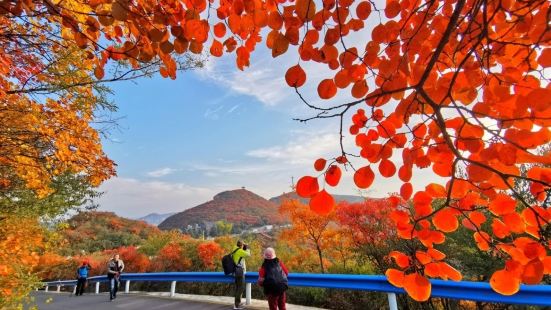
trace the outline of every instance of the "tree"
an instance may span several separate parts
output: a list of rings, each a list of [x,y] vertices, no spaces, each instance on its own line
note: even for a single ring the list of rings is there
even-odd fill
[[[280,207],[280,213],[289,217],[291,221],[291,228],[284,230],[280,233],[279,237],[300,248],[313,250],[317,256],[320,272],[325,274],[326,268],[326,259],[324,256],[325,252],[330,248],[334,237],[337,231],[331,227],[334,223],[335,219],[334,212],[326,216],[322,216],[310,210],[308,206],[302,204],[297,200],[284,200]]]
[[[220,264],[221,258],[224,254],[224,249],[217,243],[213,241],[209,241],[207,242],[202,242],[197,245],[197,252],[203,266],[208,270],[212,269],[216,270],[216,269]]]
[[[426,300],[430,295],[430,283],[426,277],[458,278],[446,268],[427,273],[425,265],[444,258],[434,251],[433,244],[445,242],[445,234],[455,231],[460,224],[474,229],[473,238],[481,250],[494,252],[506,258],[504,269],[496,271],[490,280],[493,288],[503,294],[515,294],[521,283],[534,284],[551,272],[549,250],[551,213],[546,202],[551,186],[551,168],[533,165],[523,174],[518,167],[523,164],[551,164],[550,157],[537,155],[533,150],[551,141],[551,90],[544,70],[551,65],[549,18],[549,0],[437,0],[409,1],[387,0],[384,7],[376,2],[356,0],[298,0],[293,2],[262,0],[205,1],[164,1],[90,0],[53,2],[8,1],[1,4],[0,21],[4,42],[0,47],[0,81],[4,102],[10,102],[8,118],[16,132],[38,132],[34,137],[53,136],[47,129],[58,124],[35,114],[51,112],[60,123],[85,125],[93,110],[86,106],[80,114],[69,110],[73,105],[61,100],[59,104],[50,101],[44,106],[28,102],[24,89],[12,87],[11,72],[18,72],[16,80],[25,81],[25,74],[40,77],[46,67],[41,58],[45,50],[58,58],[60,47],[77,47],[87,56],[82,63],[88,73],[93,68],[95,79],[103,80],[107,63],[122,63],[137,71],[151,63],[159,65],[161,76],[175,78],[178,67],[175,55],[187,52],[200,53],[208,43],[213,57],[235,52],[237,68],[243,69],[249,65],[250,54],[264,38],[274,58],[287,52],[290,45],[298,46],[297,64],[287,70],[286,81],[316,114],[304,120],[336,118],[340,126],[340,148],[334,159],[316,161],[315,167],[324,177],[328,188],[320,190],[316,177],[304,177],[297,184],[298,193],[311,199],[310,206],[315,212],[329,214],[335,203],[326,189],[339,183],[342,166],[354,171],[354,182],[360,188],[369,188],[375,177],[373,167],[384,177],[398,177],[403,184],[399,193],[405,200],[413,198],[413,208],[406,212],[399,210],[392,214],[399,235],[409,243],[409,250],[402,254],[400,270],[391,268],[387,273],[391,282],[404,288],[415,300]],[[57,167],[70,168],[89,175],[94,185],[112,174],[112,164],[105,159],[89,126],[75,126],[73,133],[87,139],[59,141],[62,147],[43,153],[32,144],[29,151],[5,138],[13,151],[0,159],[31,188],[47,193],[48,171]],[[318,105],[307,100],[300,90],[307,80],[304,63],[310,61],[326,65],[330,70],[318,84],[318,96],[325,101],[334,98],[340,89],[346,89],[354,99]],[[412,175],[425,168],[446,179],[446,185],[418,184],[423,189],[413,193]],[[84,141],[92,142],[92,155],[80,161],[44,163],[44,155],[64,159],[82,155]],[[345,120],[350,120],[349,132],[359,149],[355,152],[344,150]],[[534,203],[520,195],[513,185],[520,180],[528,181]],[[351,34],[365,29],[371,32],[352,42]],[[433,199],[444,199],[437,209],[432,207]],[[482,209],[490,212],[492,219],[480,215]],[[53,37],[53,41],[35,42],[44,37]],[[430,261],[420,253],[432,253]],[[402,162],[393,156],[401,151]],[[20,115],[19,110],[37,112]],[[24,126],[33,120],[36,126]],[[491,220],[491,226],[482,225]]]
[[[398,249],[402,246],[401,240],[396,233],[394,222],[390,219],[390,215],[396,208],[392,202],[388,199],[367,199],[362,203],[353,203],[341,202],[337,208],[336,215],[340,230],[351,239],[351,243],[352,251],[361,259],[366,260],[375,267],[379,273],[384,273],[390,266],[388,258],[388,254],[393,250]]]

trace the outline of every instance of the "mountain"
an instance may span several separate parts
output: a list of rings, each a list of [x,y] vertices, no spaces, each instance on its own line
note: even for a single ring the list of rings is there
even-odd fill
[[[157,226],[167,218],[177,213],[173,212],[171,213],[160,214],[158,213],[152,213],[142,217],[141,217],[136,220],[140,220],[144,221],[149,224]]]
[[[90,211],[77,214],[67,221],[68,226],[67,229],[63,230],[62,234],[68,245],[65,254],[70,255],[75,255],[84,251],[88,253],[116,248],[122,246],[138,245],[151,235],[159,232],[158,228],[143,221],[129,219],[120,217],[111,212]]]
[[[309,203],[309,199],[304,198],[300,197],[295,193],[297,192],[290,192],[282,194],[282,195],[271,198],[268,200],[278,205],[280,205],[283,200],[287,199],[298,200],[302,203],[304,204],[308,204]],[[343,201],[351,203],[355,203],[362,202],[366,199],[364,197],[352,195],[336,195],[334,194],[332,195],[337,203]]]
[[[245,189],[239,189],[222,192],[214,196],[213,200],[207,202],[179,213],[173,215],[164,220],[158,227],[165,230],[174,229],[179,229],[183,231],[189,230],[193,227],[198,227],[207,232],[212,228],[214,222],[222,220],[233,224],[233,231],[238,232],[243,229],[270,224],[284,224],[288,222],[278,213],[278,204],[267,200],[260,196]]]

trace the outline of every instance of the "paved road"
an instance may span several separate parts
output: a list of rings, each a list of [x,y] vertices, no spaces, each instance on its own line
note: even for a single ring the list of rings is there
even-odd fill
[[[167,298],[153,297],[133,294],[129,295],[121,294],[112,302],[110,303],[108,294],[86,294],[78,297],[68,293],[56,293],[32,292],[39,310],[68,310],[72,309],[85,310],[130,309],[173,310],[177,309],[196,310],[224,310],[233,309],[232,305],[225,305],[202,302],[190,301]]]

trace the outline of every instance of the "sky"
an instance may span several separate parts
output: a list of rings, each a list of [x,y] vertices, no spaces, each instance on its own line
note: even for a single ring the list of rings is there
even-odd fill
[[[315,120],[304,123],[292,119],[314,116],[313,112],[302,102],[292,88],[288,87],[284,79],[286,70],[297,63],[296,53],[290,52],[274,59],[265,47],[260,47],[252,55],[250,67],[241,72],[235,67],[235,55],[226,55],[222,58],[208,58],[203,68],[179,73],[176,80],[164,79],[160,76],[112,84],[114,94],[112,98],[120,109],[111,117],[118,119],[117,125],[103,141],[105,153],[117,163],[117,176],[105,182],[99,189],[105,193],[98,201],[100,210],[114,212],[124,217],[136,218],[152,213],[179,212],[210,200],[219,192],[243,187],[267,199],[291,190],[291,185],[304,175],[318,175],[312,164],[318,157],[333,158],[339,155],[338,119]],[[328,74],[319,66],[301,63],[308,75],[307,83],[300,91],[309,102],[322,106],[350,100],[349,90],[341,92],[327,103],[317,97],[316,85]],[[378,176],[370,190],[361,194],[372,197],[382,197],[399,190],[400,182],[395,179],[384,179]],[[328,192],[336,194],[360,194],[352,183],[352,171],[345,171],[341,183],[335,188],[327,188]],[[350,137],[345,137],[344,143],[347,150],[357,152]],[[419,178],[431,178],[429,171],[420,173]]]

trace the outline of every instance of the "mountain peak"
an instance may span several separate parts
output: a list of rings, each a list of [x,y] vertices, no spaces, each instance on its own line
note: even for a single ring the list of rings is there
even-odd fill
[[[169,217],[158,226],[162,229],[179,229],[185,231],[190,226],[201,226],[207,231],[211,228],[214,222],[222,220],[234,224],[234,227],[245,228],[270,224],[281,224],[286,223],[285,219],[278,213],[278,205],[244,188],[221,192],[215,195],[212,200],[192,208],[180,212]]]

